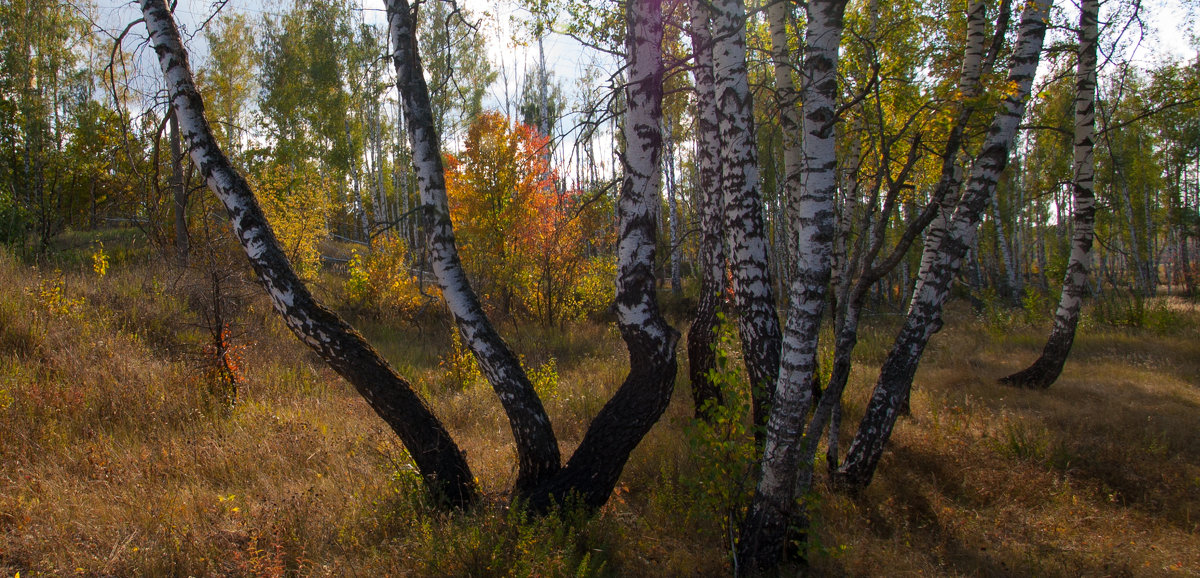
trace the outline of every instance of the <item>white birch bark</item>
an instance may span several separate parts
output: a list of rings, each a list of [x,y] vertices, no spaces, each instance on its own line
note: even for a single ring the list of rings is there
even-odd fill
[[[978,97],[981,93],[980,79],[982,75],[986,41],[986,0],[969,0],[967,14],[967,38],[966,49],[959,84],[959,90],[963,99],[973,99]]]
[[[842,35],[845,0],[810,0],[807,6],[808,20],[805,42],[806,49],[804,69],[808,81],[803,100],[805,157],[797,216],[798,241],[796,273],[789,290],[789,311],[783,343],[780,374],[767,427],[761,475],[738,545],[742,564],[749,571],[776,566],[784,555],[787,526],[800,513],[795,510],[795,491],[805,419],[812,403],[819,331],[831,269],[831,259],[834,228],[834,202],[838,186],[835,138],[838,51]]]
[[[557,442],[542,404],[519,362],[488,320],[467,278],[458,255],[447,201],[441,150],[417,49],[415,22],[407,0],[387,0],[387,11],[398,86],[403,100],[411,148],[419,189],[431,263],[442,294],[454,317],[464,343],[473,353],[483,374],[493,386],[508,417],[517,448],[519,466],[516,487],[518,493],[531,491],[557,472],[561,465]]]
[[[1001,172],[1007,163],[1011,146],[1024,113],[1040,58],[1046,30],[1051,0],[1033,0],[1025,4],[1018,30],[1018,39],[1011,58],[1006,91],[979,155],[975,161],[964,193],[947,223],[944,235],[934,247],[927,238],[923,260],[929,263],[915,289],[905,323],[883,365],[872,397],[854,440],[848,449],[846,462],[837,474],[837,482],[847,487],[860,488],[869,483],[907,395],[921,357],[930,337],[942,327],[942,307],[949,296],[950,284],[975,236],[978,223]]]
[[[753,115],[753,106],[747,74],[745,37],[746,14],[743,0],[715,0],[713,4],[714,74],[721,146],[722,172],[730,264],[744,360],[754,393],[753,411],[755,424],[766,424],[767,408],[778,377],[781,339],[768,262],[768,243],[765,231]]]
[[[468,505],[476,499],[474,482],[463,455],[424,401],[357,332],[331,311],[315,300],[294,272],[247,183],[220,149],[204,115],[204,104],[196,88],[180,35],[164,0],[140,0],[141,10],[166,83],[172,109],[178,119],[181,135],[190,156],[208,186],[226,208],[237,240],[249,259],[272,304],[290,330],[350,382],[402,440],[435,498],[453,505]]]
[[[1096,205],[1094,189],[1095,164],[1094,160],[1095,106],[1097,75],[1098,22],[1099,0],[1082,0],[1081,7],[1074,114],[1073,219],[1071,251],[1052,331],[1040,357],[1029,368],[1001,379],[1003,383],[1024,387],[1047,388],[1059,377],[1072,346],[1091,267]]]
[[[722,403],[721,391],[711,378],[710,370],[715,369],[715,355],[713,349],[718,314],[726,287],[724,200],[720,183],[721,167],[718,118],[714,80],[710,4],[705,0],[690,0],[690,33],[694,56],[694,75],[696,91],[696,160],[699,194],[699,208],[701,232],[700,255],[701,286],[697,312],[688,333],[689,374],[696,417],[704,418],[706,403]]]

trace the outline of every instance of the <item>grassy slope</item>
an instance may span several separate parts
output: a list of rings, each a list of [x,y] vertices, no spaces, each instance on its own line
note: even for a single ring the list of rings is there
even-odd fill
[[[401,447],[357,395],[287,334],[255,293],[247,296],[242,355],[246,381],[240,405],[230,414],[215,406],[202,377],[202,336],[189,309],[190,276],[144,262],[134,250],[120,251],[106,277],[90,270],[87,243],[76,243],[57,277],[51,268],[31,269],[0,251],[0,575],[315,575],[728,575],[730,567],[721,498],[732,485],[721,469],[696,458],[697,448],[721,452],[716,443],[697,443],[684,379],[668,414],[634,455],[615,498],[596,519],[528,519],[504,507],[504,492],[514,479],[512,442],[502,413],[487,386],[451,387],[438,361],[448,346],[444,328],[411,329],[372,323],[365,331],[403,373],[423,386],[464,450],[489,498],[476,512],[446,514],[427,508]],[[1164,317],[1179,321],[1158,331],[1086,326],[1062,380],[1047,392],[1014,391],[992,381],[1033,358],[1045,327],[1009,320],[983,320],[957,309],[927,355],[913,400],[913,418],[902,420],[876,482],[860,497],[819,492],[812,563],[824,573],[867,575],[1168,575],[1200,572],[1200,342],[1196,341],[1197,311],[1182,309]],[[623,377],[625,359],[615,329],[587,323],[561,333],[510,327],[511,340],[533,366],[554,355],[559,379],[547,403],[566,453],[580,440],[586,423]],[[851,430],[888,341],[888,324],[881,320],[865,330],[859,369],[852,382],[845,430]]]

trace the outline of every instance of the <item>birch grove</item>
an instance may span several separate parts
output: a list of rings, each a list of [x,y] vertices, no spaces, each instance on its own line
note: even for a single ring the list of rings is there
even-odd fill
[[[676,367],[674,351],[679,335],[659,314],[653,289],[657,201],[661,184],[662,17],[659,4],[647,3],[629,13],[629,51],[631,62],[631,106],[626,118],[631,136],[622,191],[617,300],[620,326],[631,355],[630,376],[592,422],[584,439],[565,466],[560,466],[557,443],[540,401],[515,357],[491,327],[460,268],[448,215],[439,144],[416,49],[411,8],[404,0],[392,0],[388,11],[398,83],[402,95],[435,274],[465,341],[496,390],[510,420],[517,444],[519,471],[515,491],[540,510],[577,495],[592,509],[607,501],[629,454],[665,409],[671,393]],[[356,331],[315,300],[292,270],[244,179],[235,171],[212,137],[174,20],[163,2],[144,0],[142,8],[190,155],[211,189],[223,201],[238,238],[275,307],[289,328],[355,387],[404,442],[433,495],[452,505],[466,506],[475,500],[476,490],[469,467],[440,422],[408,382],[394,372]]]
[[[947,4],[830,0],[748,6],[743,0],[635,0],[618,5],[528,3],[534,37],[524,39],[537,67],[524,79],[527,123],[488,108],[499,70],[508,96],[510,71],[489,61],[494,13],[473,21],[453,3],[385,0],[386,28],[360,12],[357,32],[339,29],[354,10],[343,0],[319,0],[263,22],[262,84],[256,102],[220,102],[225,119],[206,118],[209,80],[194,80],[187,46],[166,0],[138,0],[169,103],[144,120],[168,138],[170,163],[153,162],[140,178],[170,184],[169,199],[123,199],[148,236],[160,236],[180,271],[205,239],[188,235],[204,219],[184,181],[196,173],[223,208],[235,239],[271,306],[290,332],[353,388],[399,440],[436,507],[461,509],[500,503],[521,519],[581,510],[584,519],[642,508],[650,491],[621,477],[644,439],[671,480],[704,474],[693,493],[723,499],[717,521],[734,575],[803,571],[817,497],[829,491],[860,496],[878,474],[901,417],[923,412],[923,359],[943,327],[967,316],[984,325],[1054,323],[1039,358],[1021,372],[1004,359],[1002,384],[1047,389],[1064,373],[1078,333],[1126,303],[1133,312],[1194,295],[1200,220],[1200,147],[1192,130],[1200,92],[1200,64],[1180,62],[1140,72],[1113,31],[1124,7],[1080,0],[1078,14],[1049,0],[958,0]],[[5,149],[10,173],[25,175],[0,194],[0,215],[9,220],[6,196],[22,197],[22,219],[39,211],[40,243],[49,243],[55,207],[68,207],[39,157],[74,141],[53,126]],[[559,397],[526,357],[549,368],[580,346],[557,336],[585,326],[605,331],[618,358],[596,361],[582,380],[591,397]],[[462,432],[481,423],[438,415],[447,405],[479,401],[493,403],[500,428],[484,428],[513,469],[480,482]],[[394,367],[354,326],[387,316],[399,338],[433,349],[452,343],[438,369],[427,374],[399,360]],[[556,83],[554,34],[575,38],[584,54],[606,54],[613,70],[589,69],[578,83],[584,105],[572,109],[570,89]],[[321,233],[305,239],[310,265],[292,253],[286,213],[269,200],[319,195]],[[484,135],[516,135],[541,161],[532,180],[486,145]],[[382,312],[345,297],[353,283],[369,284],[383,262],[389,291],[410,291]],[[879,365],[854,366],[861,332],[890,328]],[[544,271],[503,266],[536,244]],[[686,407],[672,406],[680,360],[688,364]],[[443,376],[452,395],[410,382],[403,374]],[[93,224],[111,208],[95,190],[88,192]],[[217,44],[255,34],[241,21],[237,33],[204,35]],[[550,262],[568,252],[580,274],[551,269]],[[660,455],[674,443],[696,454],[673,462]],[[218,49],[224,68],[250,58]],[[562,314],[584,291],[593,302]],[[0,122],[0,142],[21,127]],[[519,304],[518,288],[543,300]],[[281,166],[279,183],[260,178]],[[520,186],[548,194],[516,196]],[[1047,298],[1061,273],[1061,293]]]

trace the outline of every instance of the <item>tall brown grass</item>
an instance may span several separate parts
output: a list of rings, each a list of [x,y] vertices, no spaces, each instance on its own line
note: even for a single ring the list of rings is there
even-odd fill
[[[117,259],[101,278],[81,258],[33,268],[0,251],[0,576],[72,575],[115,576],[291,575],[550,576],[728,575],[733,569],[723,516],[705,497],[714,484],[731,484],[700,462],[684,379],[667,414],[634,454],[611,502],[594,518],[565,512],[534,520],[506,503],[515,476],[512,440],[502,411],[486,384],[451,384],[441,363],[451,346],[444,321],[427,320],[420,330],[364,319],[359,324],[396,367],[421,386],[468,456],[488,499],[472,512],[441,512],[425,503],[411,464],[392,434],[357,395],[285,331],[256,292],[246,294],[239,321],[245,381],[236,407],[224,412],[203,383],[202,336],[188,296],[193,279],[146,256]],[[1170,327],[1141,329],[1086,325],[1062,379],[1046,392],[1017,391],[993,383],[1034,357],[1046,328],[1031,322],[978,318],[966,310],[952,309],[946,331],[936,337],[916,382],[912,417],[901,421],[875,483],[860,497],[816,492],[810,558],[814,571],[831,575],[1187,575],[1200,571],[1200,353],[1195,309],[1176,308]],[[552,357],[555,378],[545,401],[566,454],[578,444],[589,422],[624,376],[626,359],[614,328],[587,322],[560,331],[521,326],[505,330],[529,367],[543,367]],[[895,325],[894,317],[869,318],[847,401],[847,426],[854,425]]]

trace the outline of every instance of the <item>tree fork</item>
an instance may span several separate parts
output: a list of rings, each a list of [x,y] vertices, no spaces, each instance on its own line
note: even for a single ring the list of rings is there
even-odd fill
[[[398,87],[402,98],[421,200],[430,256],[436,278],[466,346],[472,351],[482,372],[496,392],[507,415],[516,444],[519,465],[516,489],[518,494],[532,491],[558,472],[561,462],[557,441],[541,401],[518,360],[488,320],[467,278],[456,249],[454,232],[450,220],[440,145],[417,46],[415,18],[407,0],[388,0],[387,11]]]
[[[180,35],[165,0],[141,0],[141,9],[163,74],[171,103],[191,158],[210,188],[226,208],[236,236],[273,305],[291,331],[356,388],[376,413],[395,431],[411,455],[431,494],[440,502],[453,506],[468,506],[478,498],[473,477],[462,453],[435,415],[405,379],[396,374],[384,359],[348,324],[313,298],[291,267],[250,188],[218,146],[204,114],[204,103],[196,88]]]
[[[623,122],[627,145],[622,157],[624,175],[618,207],[619,233],[616,307],[619,327],[630,356],[630,372],[622,385],[594,419],[577,450],[560,473],[526,497],[537,512],[576,499],[593,511],[606,503],[631,452],[668,407],[677,369],[675,349],[680,334],[666,322],[658,309],[654,269],[657,239],[657,218],[661,184],[663,68],[662,57],[663,18],[661,0],[631,1],[627,10],[627,42],[629,81],[625,89],[628,108]]]

